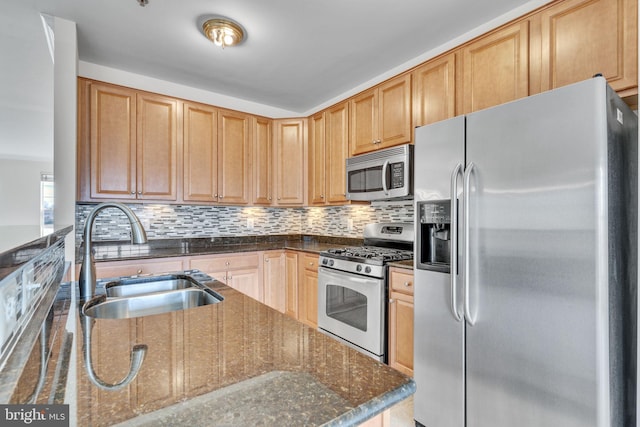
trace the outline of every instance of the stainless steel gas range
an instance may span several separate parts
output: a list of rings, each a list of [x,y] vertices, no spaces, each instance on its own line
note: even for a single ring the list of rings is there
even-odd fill
[[[399,261],[413,259],[414,223],[377,223],[366,225],[364,232],[364,246],[335,248],[320,253],[320,266],[318,272],[318,326],[321,331],[372,357],[386,362],[386,336],[387,264],[391,261]]]

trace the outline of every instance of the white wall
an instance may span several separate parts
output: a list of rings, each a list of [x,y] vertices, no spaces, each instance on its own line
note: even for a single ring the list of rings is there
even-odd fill
[[[15,225],[40,225],[40,176],[42,172],[53,173],[53,162],[47,161],[43,162],[0,158],[0,194],[2,198],[0,212],[0,226]]]
[[[77,46],[76,23],[56,17],[54,21],[55,41],[54,86],[54,168],[55,202],[54,219],[57,225],[67,226],[75,224],[76,172],[76,155],[77,87]],[[74,232],[67,234],[66,244],[66,260],[71,261],[72,269],[75,262],[75,247]]]

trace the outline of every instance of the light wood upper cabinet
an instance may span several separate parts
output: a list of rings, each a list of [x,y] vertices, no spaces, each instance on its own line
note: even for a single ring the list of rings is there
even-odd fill
[[[456,53],[454,52],[428,62],[413,71],[413,103],[414,127],[421,126],[449,118],[454,117],[456,113]]]
[[[183,107],[183,151],[184,166],[183,179],[183,199],[186,201],[217,202],[218,172],[217,147],[217,109],[205,105],[185,103]]]
[[[529,21],[524,20],[503,28],[480,38],[466,45],[462,49],[463,95],[463,113],[468,113],[504,103],[529,95]]]
[[[304,188],[306,181],[304,176],[306,168],[305,162],[306,126],[306,119],[279,119],[274,121],[275,165],[276,178],[275,187],[276,205],[301,206],[304,202],[305,193]]]
[[[183,200],[188,201],[220,203],[240,205],[249,203],[251,179],[250,166],[250,158],[252,145],[251,116],[246,114],[223,110],[219,110],[209,106],[191,103],[184,103],[183,112],[184,121],[183,128],[184,169],[183,176]]]
[[[326,111],[325,152],[326,160],[324,169],[326,172],[326,195],[325,199],[327,203],[343,203],[347,201],[346,196],[346,160],[349,155],[349,102],[344,102],[331,108]]]
[[[174,99],[153,94],[144,93],[111,85],[94,83],[90,90],[90,199],[176,200],[177,196],[177,103]]]
[[[90,119],[89,131],[90,139],[90,194],[89,198],[136,199],[136,91],[109,85],[95,83],[90,85],[89,109]]]
[[[175,99],[108,84],[79,80],[79,130],[78,200],[84,201],[115,200],[152,200],[177,201],[178,123],[178,103]]]
[[[250,196],[251,172],[250,163],[252,144],[251,124],[250,122],[251,116],[247,114],[223,110],[218,113],[218,203],[241,205],[250,203]]]
[[[637,56],[638,52],[637,39],[637,0],[566,0],[544,10],[539,14],[541,33],[541,90],[548,90],[589,78],[599,72],[606,78],[613,89],[619,92],[631,88],[637,88]]]
[[[310,117],[309,122],[309,159],[308,163],[309,175],[309,204],[314,205],[324,205],[326,201],[326,161],[325,148],[326,144],[325,137],[325,127],[326,123],[324,111]]]
[[[155,94],[137,93],[137,198],[149,200],[176,200],[177,196],[177,137],[178,103],[175,99]]]
[[[272,203],[273,181],[273,157],[272,120],[258,117],[254,120],[253,135],[253,183],[252,200],[254,204],[269,205]]]
[[[412,138],[411,119],[411,74],[405,74],[392,79],[360,94],[350,100],[350,131],[351,135],[350,144],[351,156],[379,149],[410,142]]]

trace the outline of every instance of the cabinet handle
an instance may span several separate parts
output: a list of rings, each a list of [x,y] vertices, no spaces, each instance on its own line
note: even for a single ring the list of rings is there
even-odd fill
[[[142,195],[142,191],[138,191],[137,195],[138,193],[138,195]]]
[[[320,195],[320,198],[324,199],[324,195]]]
[[[138,269],[137,272],[137,274],[141,274],[142,273],[142,269]]]
[[[271,195],[270,197],[269,195],[268,200],[271,201],[272,199]]]
[[[225,261],[225,265],[228,266],[230,265],[230,262],[229,261]]]
[[[280,196],[279,198],[278,196],[277,200],[281,200]]]
[[[393,299],[389,299],[389,303],[391,304],[395,303],[395,300]]]
[[[135,195],[137,193],[135,191],[131,191],[131,195]]]
[[[213,195],[214,198],[218,198],[218,194],[217,193]]]
[[[404,285],[406,287],[410,287],[412,285],[411,282],[405,282]]]
[[[312,266],[315,264],[312,262],[310,262],[309,265]]]
[[[265,263],[268,263],[269,261],[269,259],[265,259]]]
[[[223,195],[220,195],[219,198],[222,199],[223,197]]]

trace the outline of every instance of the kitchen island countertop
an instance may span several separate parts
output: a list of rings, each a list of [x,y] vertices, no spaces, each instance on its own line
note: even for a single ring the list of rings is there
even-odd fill
[[[103,426],[122,422],[126,425],[228,425],[355,426],[410,396],[415,390],[415,384],[411,378],[348,347],[321,333],[214,280],[207,285],[225,298],[221,303],[170,313],[131,319],[98,319],[91,321],[82,316],[78,316],[77,423],[84,426]],[[146,345],[147,352],[137,377],[127,386],[118,390],[109,390],[97,385],[88,376],[82,350],[82,337],[91,323],[91,360],[96,376],[106,383],[115,383],[127,374],[133,345]]]

